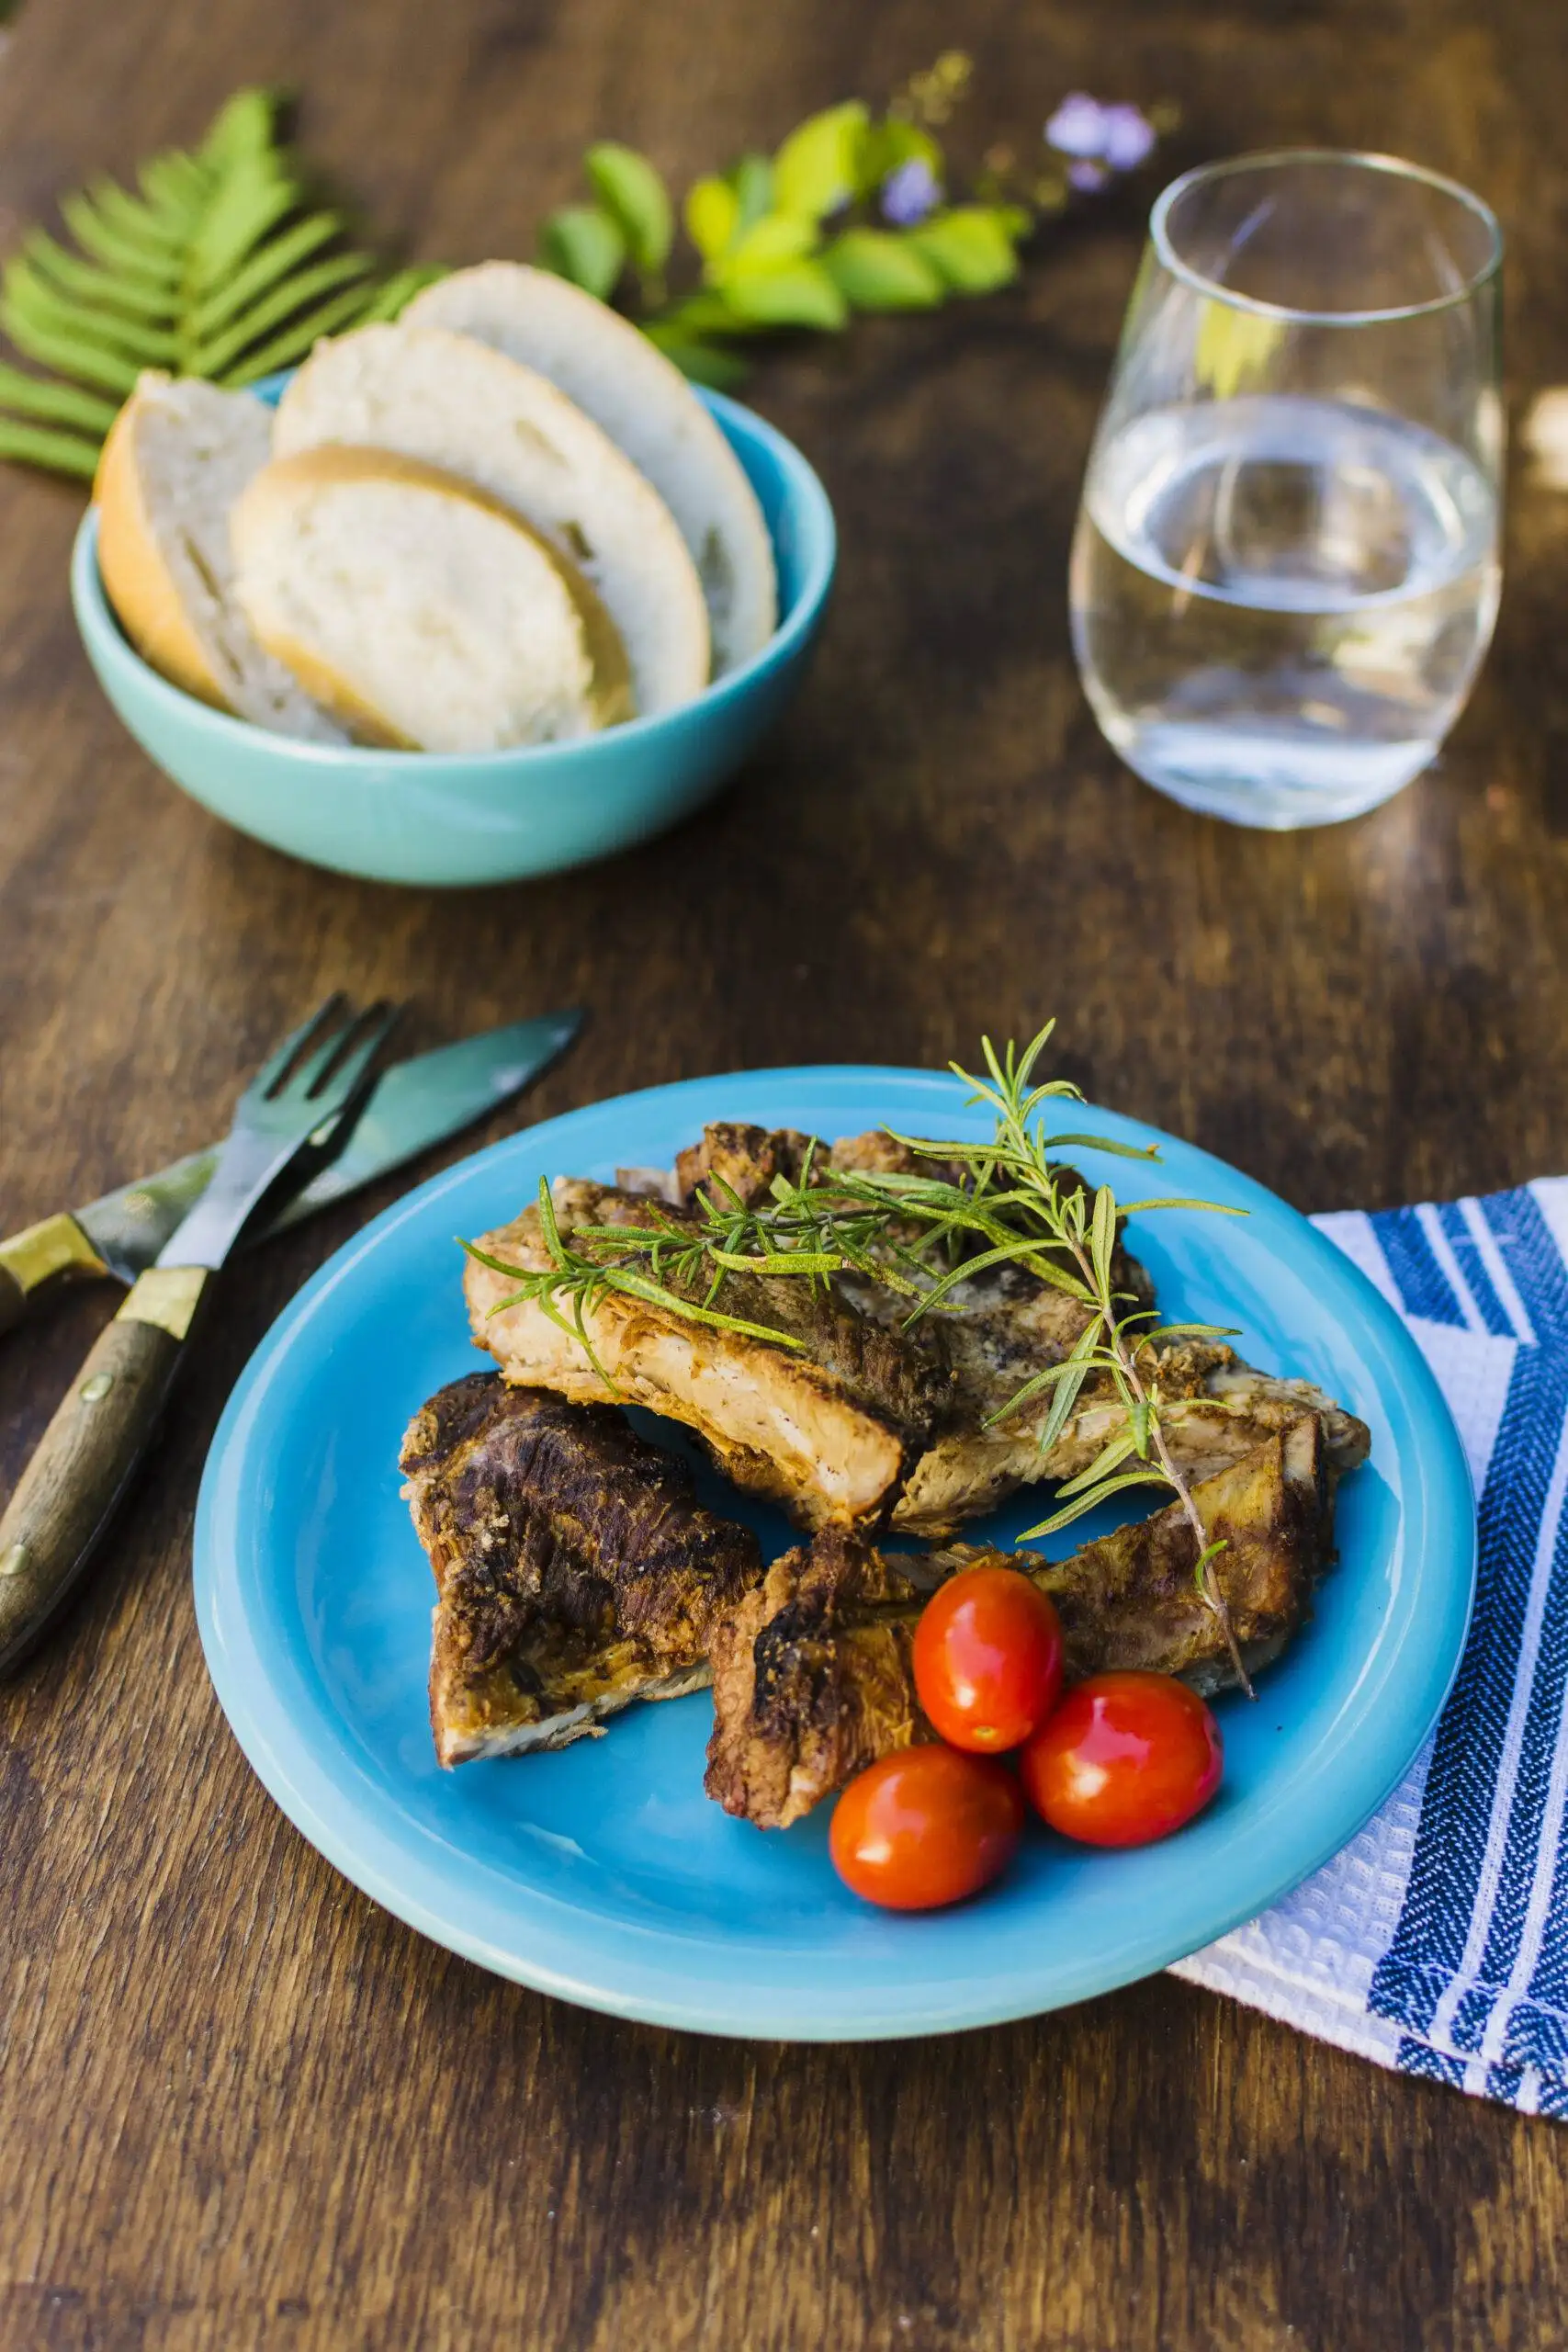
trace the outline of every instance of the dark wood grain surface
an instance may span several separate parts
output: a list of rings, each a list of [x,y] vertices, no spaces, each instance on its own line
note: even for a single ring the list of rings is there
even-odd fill
[[[392,1923],[319,1860],[260,1792],[215,1708],[191,1616],[188,1543],[199,1465],[224,1395],[271,1317],[389,1188],[273,1246],[236,1274],[154,1468],[62,1632],[0,1701],[0,2341],[8,2352],[513,2346],[673,2352],[1198,2352],[1198,2347],[1540,2346],[1568,2343],[1568,2132],[1374,2069],[1165,1979],[1038,2022],[929,2044],[818,2050],[744,2046],[611,2023],[495,1981]],[[487,894],[402,893],[315,874],[223,830],[156,776],[108,713],[76,644],[64,588],[76,494],[10,470],[0,476],[0,1223],[6,1229],[208,1140],[267,1040],[330,985],[414,995],[421,1042],[568,1001],[594,1007],[592,1032],[534,1099],[541,1115],[628,1087],[732,1066],[853,1057],[925,1063],[1060,1012],[1069,1070],[1100,1099],[1184,1132],[1312,1209],[1450,1194],[1568,1167],[1568,500],[1516,479],[1501,636],[1472,707],[1437,770],[1377,817],[1314,837],[1254,837],[1187,817],[1121,771],[1088,718],[1067,653],[1063,570],[1082,459],[1136,254],[1146,187],[1074,224],[1016,293],[770,360],[751,393],[821,468],[841,520],[841,579],[814,681],[771,751],[719,805],[669,840],[592,872]],[[880,93],[955,40],[976,57],[976,112],[1021,139],[1067,86],[1181,102],[1178,163],[1254,144],[1327,141],[1401,151],[1475,184],[1508,227],[1510,406],[1568,375],[1568,32],[1550,0],[1099,0],[1089,5],[571,0],[28,0],[0,69],[0,243],[90,171],[192,136],[238,81],[272,78],[302,91],[304,139],[388,237],[446,260],[522,252],[592,136],[627,137],[683,177],[848,92]],[[0,1473],[11,1480],[109,1303],[85,1294],[0,1354]]]

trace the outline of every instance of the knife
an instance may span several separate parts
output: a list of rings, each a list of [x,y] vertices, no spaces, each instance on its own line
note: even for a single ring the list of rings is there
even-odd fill
[[[47,1428],[0,1518],[0,1674],[6,1674],[28,1654],[80,1579],[152,1440],[166,1396],[187,1353],[215,1279],[255,1214],[292,1178],[302,1182],[331,1156],[335,1130],[356,1114],[371,1090],[375,1062],[401,1010],[382,999],[362,1012],[335,994],[278,1046],[242,1093],[209,1182],[149,1269],[141,1272],[115,1317],[105,1327]]]
[[[470,1125],[517,1094],[562,1054],[579,1034],[583,1015],[575,1009],[509,1024],[393,1065],[382,1074],[341,1150],[254,1236],[263,1238],[337,1201]],[[20,1321],[39,1288],[55,1278],[109,1275],[129,1286],[150,1267],[210,1182],[220,1152],[214,1145],[72,1212],[53,1214],[0,1244],[0,1333]]]

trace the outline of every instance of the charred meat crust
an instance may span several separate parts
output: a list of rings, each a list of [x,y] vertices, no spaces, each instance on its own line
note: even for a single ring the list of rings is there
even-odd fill
[[[912,1670],[913,1627],[933,1579],[987,1561],[1023,1568],[1054,1600],[1062,1621],[1069,1673],[1076,1678],[1117,1667],[1174,1672],[1206,1692],[1235,1680],[1223,1632],[1195,1588],[1196,1539],[1179,1505],[1089,1544],[1062,1563],[964,1546],[928,1556],[885,1555],[837,1532],[783,1557],[716,1633],[713,1646],[716,1716],[705,1787],[725,1808],[766,1827],[789,1826],[867,1764],[931,1734],[918,1706]],[[1313,1589],[1331,1555],[1331,1479],[1317,1419],[1309,1414],[1195,1490],[1208,1538],[1225,1541],[1214,1570],[1249,1673],[1279,1655],[1309,1613]]]
[[[716,1710],[704,1786],[728,1812],[766,1826],[787,1826],[873,1759],[932,1735],[913,1694],[912,1642],[919,1613],[940,1575],[919,1558],[892,1559],[836,1528],[774,1562],[763,1581],[717,1629],[711,1650]]]
[[[675,1161],[673,1196],[681,1204],[691,1205],[698,1190],[705,1185],[719,1202],[732,1193],[748,1207],[767,1197],[775,1175],[798,1178],[811,1137],[791,1129],[770,1130],[746,1123],[715,1122],[705,1127],[701,1141],[678,1152]]]
[[[437,1587],[431,1685],[433,1725],[442,1763],[582,1736],[599,1716],[660,1685],[697,1688],[715,1626],[762,1577],[755,1536],[696,1506],[689,1466],[637,1436],[615,1408],[571,1406],[549,1393],[511,1388],[492,1375],[474,1374],[438,1392],[412,1420],[400,1456],[415,1525],[430,1558]]]

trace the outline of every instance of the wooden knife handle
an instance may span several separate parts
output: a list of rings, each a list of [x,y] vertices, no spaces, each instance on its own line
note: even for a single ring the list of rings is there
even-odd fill
[[[66,1213],[58,1213],[0,1242],[0,1335],[14,1327],[27,1313],[32,1295],[42,1284],[60,1277],[104,1276],[108,1270],[74,1218]]]
[[[97,1340],[26,1467],[0,1522],[0,1674],[10,1671],[30,1649],[81,1577],[153,1434],[209,1275],[202,1269],[159,1269],[142,1276]]]

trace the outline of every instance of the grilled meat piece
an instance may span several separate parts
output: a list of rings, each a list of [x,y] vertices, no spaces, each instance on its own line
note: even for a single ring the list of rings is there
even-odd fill
[[[712,1197],[721,1203],[732,1193],[748,1207],[767,1197],[775,1175],[798,1178],[810,1137],[792,1129],[770,1130],[744,1123],[718,1122],[706,1125],[699,1144],[683,1148],[676,1157],[673,1183],[669,1197],[689,1206],[699,1188],[706,1186]]]
[[[877,1758],[934,1736],[918,1705],[912,1668],[913,1630],[926,1594],[943,1575],[987,1561],[1022,1568],[1053,1598],[1062,1621],[1069,1675],[1134,1667],[1176,1673],[1206,1692],[1235,1680],[1223,1631],[1195,1589],[1196,1539],[1178,1505],[1088,1544],[1062,1563],[964,1546],[926,1556],[884,1555],[834,1532],[784,1556],[713,1634],[716,1716],[705,1787],[724,1807],[765,1827],[787,1826]],[[1313,1588],[1332,1556],[1331,1472],[1317,1417],[1307,1413],[1193,1490],[1209,1541],[1225,1540],[1213,1567],[1249,1675],[1280,1655],[1308,1613]]]
[[[1121,1403],[1104,1374],[1087,1381],[1075,1411],[1046,1454],[1036,1441],[1051,1401],[1048,1394],[998,1425],[986,1424],[1032,1373],[1065,1357],[1082,1325],[1082,1309],[1071,1299],[1041,1287],[1031,1296],[968,1307],[942,1320],[942,1333],[957,1374],[958,1403],[948,1427],[917,1464],[897,1501],[892,1522],[899,1532],[941,1538],[1031,1483],[1070,1478],[1089,1465],[1123,1418]],[[1166,1440],[1184,1477],[1201,1480],[1247,1458],[1263,1442],[1309,1414],[1318,1419],[1329,1464],[1337,1476],[1357,1467],[1371,1449],[1368,1427],[1311,1383],[1258,1373],[1223,1343],[1190,1341],[1147,1351],[1144,1368],[1158,1383]]]
[[[1067,1356],[1089,1317],[1081,1303],[1014,1267],[992,1270],[950,1293],[942,1311],[911,1335],[936,1334],[956,1378],[952,1405],[933,1440],[912,1465],[893,1504],[892,1525],[900,1532],[940,1540],[1033,1482],[1070,1478],[1093,1461],[1122,1412],[1111,1383],[1097,1374],[1082,1390],[1077,1410],[1046,1455],[1036,1442],[1052,1401],[1048,1393],[1000,1424],[991,1419],[1033,1374]],[[1307,1411],[1319,1415],[1333,1467],[1342,1475],[1365,1458],[1371,1440],[1365,1426],[1310,1383],[1280,1379],[1256,1371],[1222,1344],[1187,1342],[1151,1351],[1147,1362],[1167,1402],[1166,1429],[1174,1457],[1186,1476],[1201,1480],[1240,1460]],[[698,1184],[717,1174],[749,1204],[765,1195],[776,1173],[798,1176],[808,1139],[794,1130],[715,1122],[679,1157],[672,1175],[636,1170],[639,1187],[686,1203]],[[813,1164],[822,1170],[925,1174],[957,1182],[963,1168],[923,1159],[884,1130],[818,1144]],[[855,1276],[838,1283],[839,1294],[864,1318],[900,1332],[910,1307],[908,1296]],[[1154,1286],[1119,1239],[1111,1272],[1113,1289],[1152,1306]],[[1081,1187],[1083,1180],[1063,1166],[1062,1182]],[[792,1513],[808,1526],[821,1521],[795,1509]]]
[[[841,1530],[830,1529],[773,1563],[765,1578],[716,1630],[711,1651],[716,1708],[705,1786],[727,1811],[768,1827],[789,1826],[875,1758],[933,1735],[919,1707],[912,1671],[912,1640],[920,1610],[943,1571],[917,1555],[886,1555]]]
[[[761,1580],[763,1567],[755,1536],[696,1506],[688,1465],[635,1435],[619,1412],[603,1406],[575,1407],[542,1391],[509,1387],[492,1374],[475,1374],[443,1388],[416,1415],[402,1442],[403,1490],[437,1581],[429,1698],[437,1754],[442,1765],[560,1745],[596,1733],[599,1719],[638,1699],[671,1698],[705,1684],[712,1632]]]
[[[738,1487],[778,1501],[807,1527],[879,1520],[943,1423],[954,1385],[939,1332],[905,1336],[800,1279],[728,1275],[716,1305],[724,1312],[802,1340],[802,1350],[705,1326],[639,1300],[607,1293],[584,1318],[594,1352],[621,1397],[692,1426]],[[553,1390],[574,1400],[603,1400],[610,1392],[574,1333],[562,1329],[536,1303],[502,1306],[516,1284],[470,1260],[464,1283],[476,1342],[494,1354],[509,1382]],[[647,1223],[647,1199],[571,1179],[555,1186],[556,1213],[563,1229],[588,1224]],[[535,1207],[484,1238],[479,1246],[503,1262],[535,1270],[549,1264]]]
[[[1310,1612],[1312,1592],[1333,1556],[1332,1493],[1335,1479],[1319,1416],[1308,1412],[1277,1431],[1242,1459],[1199,1482],[1191,1490],[1209,1541],[1225,1544],[1212,1566],[1248,1678],[1278,1658]],[[1085,1545],[1067,1560],[1032,1570],[1032,1580],[1053,1599],[1062,1622],[1066,1672],[1072,1679],[1106,1669],[1139,1668],[1179,1675],[1205,1695],[1235,1685],[1235,1676],[1220,1624],[1194,1583],[1197,1543],[1180,1507],[1171,1504],[1151,1518]]]
[[[594,1347],[620,1389],[697,1428],[737,1484],[778,1502],[804,1527],[890,1518],[898,1532],[941,1540],[1031,1483],[1070,1478],[1094,1459],[1122,1411],[1106,1376],[1093,1375],[1048,1454],[1036,1442],[1052,1400],[1048,1392],[1001,1422],[993,1419],[1033,1374],[1067,1356],[1089,1318],[1083,1304],[1015,1267],[997,1268],[956,1287],[939,1312],[907,1331],[908,1295],[858,1276],[841,1278],[831,1302],[795,1278],[730,1277],[720,1304],[746,1319],[787,1330],[807,1343],[800,1354],[695,1327],[624,1301],[604,1302],[593,1318]],[[1163,1395],[1168,1442],[1185,1476],[1201,1479],[1239,1460],[1307,1411],[1319,1415],[1333,1467],[1342,1474],[1366,1457],[1368,1430],[1313,1385],[1259,1374],[1223,1345],[1191,1341],[1150,1351],[1146,1363]],[[776,1174],[798,1177],[809,1139],[794,1130],[714,1122],[671,1172],[626,1170],[637,1194],[566,1182],[557,1188],[561,1215],[583,1221],[646,1220],[650,1192],[680,1216],[696,1186],[720,1180],[748,1204],[764,1196]],[[589,1397],[606,1394],[577,1344],[537,1308],[514,1309],[488,1320],[503,1282],[470,1266],[467,1283],[477,1339],[497,1355],[509,1377]],[[886,1133],[874,1131],[816,1148],[820,1168],[960,1177],[963,1170],[924,1160]],[[487,1242],[495,1253],[543,1265],[534,1212]],[[1149,1278],[1119,1240],[1111,1274],[1115,1290],[1152,1305]]]

